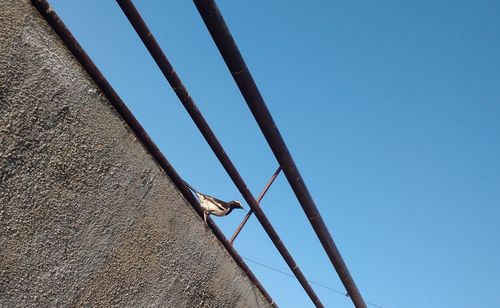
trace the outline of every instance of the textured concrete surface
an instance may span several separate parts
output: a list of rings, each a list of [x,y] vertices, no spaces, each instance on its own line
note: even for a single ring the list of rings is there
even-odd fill
[[[0,307],[125,307],[265,307],[269,305],[236,264],[140,143],[73,57],[34,8],[25,0],[2,0],[0,4]]]

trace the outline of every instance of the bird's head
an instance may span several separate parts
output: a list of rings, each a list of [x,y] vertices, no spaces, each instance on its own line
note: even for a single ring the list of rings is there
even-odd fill
[[[244,209],[243,205],[238,201],[231,201],[230,203],[229,201],[230,208],[233,209],[237,208],[240,209]]]

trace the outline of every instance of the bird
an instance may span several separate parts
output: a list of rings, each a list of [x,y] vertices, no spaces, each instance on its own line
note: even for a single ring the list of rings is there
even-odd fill
[[[212,214],[216,216],[225,216],[231,213],[233,209],[244,209],[243,205],[237,200],[226,202],[216,198],[200,192],[193,187],[185,181],[184,182],[187,186],[196,196],[199,202],[202,209],[203,209],[204,219],[205,223],[207,223],[207,216]]]

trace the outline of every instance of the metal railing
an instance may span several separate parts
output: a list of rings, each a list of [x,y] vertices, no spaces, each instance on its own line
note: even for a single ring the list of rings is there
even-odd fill
[[[353,279],[320,214],[284,141],[240,52],[214,0],[193,0],[203,20],[235,81],[260,128],[281,167],[305,213],[339,276],[354,304],[358,308],[364,308],[366,305]]]
[[[154,59],[163,74],[209,145],[243,197],[248,204],[285,261],[316,307],[323,307],[323,305],[275,230],[260,207],[244,181],[206,121],[167,58],[151,32],[150,31],[138,11],[130,0],[117,0],[117,2],[125,14],[146,47]]]
[[[125,121],[139,140],[159,165],[171,179],[176,186],[198,214],[200,218],[203,217],[203,212],[191,192],[186,186],[183,180],[162,153],[127,107],[122,100],[103,75],[84,50],[46,0],[31,0],[33,5],[56,33],[77,60],[97,85],[118,113]],[[256,277],[234,248],[227,240],[222,232],[209,216],[206,221],[212,231],[222,244],[236,263],[241,267],[250,280],[262,293],[264,297],[268,300],[272,307],[277,307],[271,296]]]
[[[253,212],[285,261],[316,307],[324,306],[297,265],[284,244],[260,207],[259,203],[280,172],[284,173],[303,209],[353,302],[356,308],[364,308],[366,305],[339,252],[326,226],[270,113],[232,37],[214,0],[193,0],[213,39],[278,162],[279,166],[257,200],[254,197],[186,89],[138,11],[130,0],[116,0],[194,122],[251,209],[233,235],[229,242],[211,219],[208,219],[208,224],[230,254],[272,305],[276,306],[270,296],[231,245]],[[159,150],[104,77],[54,11],[50,9],[46,0],[32,0],[33,4],[47,21],[98,85],[106,96],[159,164],[172,179],[186,199],[193,205],[201,217],[202,213],[193,196],[181,178]]]

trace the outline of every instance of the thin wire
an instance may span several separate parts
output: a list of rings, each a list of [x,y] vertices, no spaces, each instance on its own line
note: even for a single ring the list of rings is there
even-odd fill
[[[292,274],[265,264],[250,258],[243,256],[241,256],[243,259],[260,266],[276,272],[289,277],[296,278]],[[338,294],[348,297],[348,296],[349,295],[342,291],[328,286],[318,282],[310,280],[306,280],[311,284],[313,284],[324,288]],[[377,304],[366,301],[367,304],[376,307],[380,308],[384,308],[383,306],[377,305]]]

